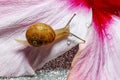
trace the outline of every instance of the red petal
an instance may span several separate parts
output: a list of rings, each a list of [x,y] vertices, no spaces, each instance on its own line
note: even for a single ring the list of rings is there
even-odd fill
[[[115,6],[113,7],[119,7],[120,9],[120,0],[104,0],[102,1],[106,1],[104,2],[108,4],[112,6],[111,7]]]

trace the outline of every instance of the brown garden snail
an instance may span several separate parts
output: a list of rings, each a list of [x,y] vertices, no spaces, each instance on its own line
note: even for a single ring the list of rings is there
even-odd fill
[[[37,47],[49,44],[50,43],[51,43],[56,40],[64,37],[69,35],[70,34],[71,34],[76,37],[85,42],[86,41],[78,37],[72,33],[70,33],[69,26],[70,23],[73,18],[76,14],[74,14],[71,18],[67,24],[64,28],[58,29],[54,31],[51,26],[48,25],[44,23],[37,23],[32,25],[27,29],[26,33],[26,37],[27,41],[17,40],[16,39],[17,42],[31,46]]]

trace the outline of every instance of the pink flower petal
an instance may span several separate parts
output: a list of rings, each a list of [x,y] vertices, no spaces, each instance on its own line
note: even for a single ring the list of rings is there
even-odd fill
[[[120,25],[119,27],[120,23],[120,19],[115,19],[116,23],[115,21],[107,31],[107,34],[105,38],[104,36],[104,40],[105,41],[101,42],[98,35],[97,34],[95,29],[94,28],[90,28],[88,37],[89,35],[87,46],[83,50],[78,52],[73,61],[72,64],[70,73],[68,77],[68,80],[119,80],[120,78],[120,72],[119,67],[120,67],[119,63],[119,59],[120,47],[119,48],[120,42],[119,43],[120,38],[120,34],[119,36],[120,30],[119,31]]]
[[[49,24],[55,29],[61,28],[65,26],[68,21],[75,12],[70,12],[69,9],[70,6],[65,6],[67,5],[63,2],[59,3],[59,2],[53,0],[49,1],[50,0],[44,0],[42,3],[41,0],[36,0],[25,2],[21,0],[9,0],[11,1],[5,0],[1,0],[0,9],[0,19],[1,17],[0,24],[0,56],[2,56],[0,59],[0,76],[3,77],[14,77],[28,75],[34,75],[36,70],[41,68],[46,62],[55,58],[64,53],[70,49],[75,46],[81,41],[77,39],[77,38],[69,36],[67,40],[67,38],[63,39],[60,41],[50,45],[48,45],[44,47],[37,47],[39,48],[34,47],[30,47],[22,45],[15,41],[15,39],[26,40],[25,37],[25,32],[28,27],[32,24],[34,23],[41,22]],[[87,23],[89,24],[91,20],[91,18],[88,19],[88,16],[92,17],[90,12],[89,15],[83,16],[84,15],[77,12],[76,11],[77,14],[75,18],[72,21],[70,25],[71,26],[70,28],[71,32],[72,32],[78,36],[83,38],[85,35],[87,29],[85,24]],[[69,46],[67,43],[69,39],[70,43]],[[78,22],[80,21],[81,23]]]

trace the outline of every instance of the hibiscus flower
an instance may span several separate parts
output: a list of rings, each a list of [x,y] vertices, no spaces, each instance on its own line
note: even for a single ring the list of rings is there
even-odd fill
[[[44,47],[32,47],[21,44],[15,40],[26,40],[25,35],[26,31],[30,25],[37,23],[45,23],[51,26],[54,30],[57,29],[65,27],[66,23],[69,21],[73,14],[77,14],[76,15],[73,19],[70,24],[70,32],[74,33],[75,35],[84,39],[86,34],[87,30],[86,24],[89,25],[91,20],[91,16],[90,18],[91,13],[85,15],[87,16],[84,16],[76,11],[70,11],[68,8],[72,6],[66,6],[66,3],[68,2],[63,2],[56,0],[26,0],[28,1],[20,0],[0,0],[0,18],[1,16],[0,25],[0,49],[1,47],[0,54],[1,58],[0,59],[0,76],[3,77],[15,77],[29,75],[35,75],[35,71],[41,68],[44,64],[53,59],[61,55],[75,46],[82,41],[79,40],[79,39],[73,36],[69,36],[53,44],[48,45]]]
[[[80,43],[78,39],[74,37],[68,36],[68,38],[66,38],[58,42],[53,45],[47,46],[44,48],[34,47],[30,47],[23,45],[20,44],[15,41],[15,39],[25,39],[25,32],[28,27],[32,24],[39,22],[41,22],[46,23],[50,25],[55,29],[61,28],[64,27],[67,22],[74,13],[76,13],[77,14],[70,24],[70,28],[71,32],[75,34],[79,37],[83,37],[86,41],[85,46],[81,46],[81,43],[79,49],[79,50],[74,59],[71,66],[70,71],[68,75],[68,80],[119,80],[120,73],[119,66],[120,68],[119,61],[119,51],[120,53],[119,44],[119,38],[120,40],[119,32],[120,18],[119,20],[120,14],[120,4],[119,0],[84,0],[49,0],[51,1],[45,0],[30,0],[26,1],[22,0],[1,0],[0,3],[0,14],[1,19],[0,24],[0,44],[1,42],[0,49],[1,47],[0,54],[1,55],[0,62],[0,69],[3,71],[0,71],[0,76],[7,77],[15,77],[25,75],[34,75],[36,70],[41,68],[45,63],[57,57],[70,49],[79,43]],[[70,41],[70,45],[67,44],[68,40]]]

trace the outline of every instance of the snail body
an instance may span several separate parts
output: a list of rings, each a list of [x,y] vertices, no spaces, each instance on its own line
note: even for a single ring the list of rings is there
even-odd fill
[[[52,29],[52,27],[44,23],[36,23],[38,24],[34,24],[29,27],[26,32],[26,38],[29,44],[35,47],[37,47],[49,44],[50,43],[51,43],[56,40],[64,37],[68,35],[69,35],[69,28],[63,28],[55,30]]]
[[[20,40],[16,40],[16,41],[25,45],[27,45],[37,47],[49,44],[56,40],[64,37],[69,35],[70,34],[69,25],[71,21],[76,14],[74,14],[69,21],[65,27],[60,29],[54,30],[53,31],[52,27],[44,23],[37,23],[32,25],[27,29],[26,33],[26,37],[27,41]],[[73,36],[74,36],[84,41],[85,42],[84,40],[80,38],[73,34]]]

